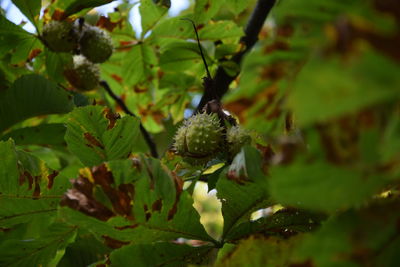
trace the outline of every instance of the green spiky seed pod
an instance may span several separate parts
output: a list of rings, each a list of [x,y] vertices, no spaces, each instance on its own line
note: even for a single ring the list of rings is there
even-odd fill
[[[174,142],[175,149],[178,154],[183,156],[184,160],[192,164],[203,164],[216,156],[220,149],[223,138],[222,128],[217,115],[213,114],[200,113],[189,118],[178,130],[175,136],[175,144]]]
[[[113,46],[112,41],[109,35],[104,31],[97,27],[87,26],[84,30],[83,34],[80,40],[80,45],[82,54],[89,60],[94,63],[100,63],[104,62],[112,55],[113,51]]]
[[[184,155],[187,149],[186,146],[186,138],[187,122],[185,122],[177,131],[174,138],[174,147],[176,151],[176,153],[180,155]]]
[[[88,91],[94,89],[98,86],[100,77],[100,71],[98,65],[93,63],[89,61],[84,57],[80,55],[74,56],[73,61],[73,66],[68,68],[64,72],[65,76],[72,86],[73,85],[77,89],[83,91]]]
[[[70,52],[77,48],[78,44],[79,35],[73,24],[66,21],[52,21],[44,25],[42,35],[43,40],[47,47],[51,50],[55,52]]]
[[[245,145],[251,144],[252,139],[248,131],[239,126],[233,126],[228,130],[227,135],[227,141],[230,155],[233,157],[238,153],[240,152],[241,148]]]

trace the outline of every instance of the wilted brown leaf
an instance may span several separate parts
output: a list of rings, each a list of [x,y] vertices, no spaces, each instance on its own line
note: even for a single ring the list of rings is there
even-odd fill
[[[86,145],[91,147],[93,146],[96,146],[102,149],[104,149],[104,147],[91,133],[88,132],[84,133],[84,138],[90,143]]]
[[[98,27],[105,29],[110,32],[112,32],[118,25],[121,29],[122,28],[122,24],[124,20],[122,19],[121,19],[116,22],[112,22],[110,18],[109,17],[101,16],[100,17],[96,25]]]
[[[114,128],[116,122],[121,116],[117,113],[113,113],[110,108],[105,108],[103,112],[104,113],[106,118],[108,119],[109,123],[107,129],[109,130],[113,128]]]
[[[120,248],[125,245],[127,245],[131,242],[117,240],[105,235],[102,236],[102,237],[104,240],[105,245],[113,249],[117,249]]]
[[[81,176],[79,178],[72,181],[73,185],[73,189],[70,189],[64,196],[61,205],[66,206],[84,213],[88,215],[99,219],[105,221],[116,215],[121,215],[133,221],[132,208],[132,200],[134,196],[134,184],[121,184],[115,189],[114,179],[112,173],[108,171],[106,165],[102,164],[91,169],[90,174],[91,179]],[[95,199],[93,193],[95,186],[99,186],[108,198],[112,205],[112,211],[103,204]]]

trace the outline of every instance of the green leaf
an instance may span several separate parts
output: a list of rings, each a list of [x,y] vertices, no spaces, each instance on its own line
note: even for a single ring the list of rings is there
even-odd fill
[[[218,22],[206,24],[199,32],[199,38],[202,40],[220,40],[228,38],[232,38],[234,37],[238,38],[244,35],[243,29],[237,25],[237,24],[232,21],[216,21]]]
[[[201,63],[201,56],[197,44],[193,43],[183,42],[173,42],[165,47],[165,51],[161,54],[160,59],[160,66],[163,70],[168,71],[180,71],[180,72],[185,70],[190,69],[195,65],[194,63]],[[210,62],[210,59],[207,53],[205,53],[205,57],[208,62]]]
[[[56,254],[64,251],[65,247],[75,239],[76,227],[71,227],[67,225],[59,223],[54,223],[41,235],[39,237],[25,240],[17,239],[10,239],[2,240],[0,244],[0,266],[47,266],[52,261]]]
[[[37,38],[35,36],[24,30],[22,28],[7,20],[4,16],[0,15],[0,55],[3,55],[13,49],[17,52],[25,56],[24,60],[26,59],[31,49],[35,44],[37,42]]]
[[[231,9],[233,13],[237,15],[238,14],[245,10],[248,5],[249,5],[249,1],[247,0],[226,0],[226,5]]]
[[[23,128],[17,129],[6,134],[0,138],[2,140],[7,140],[11,137],[17,145],[41,145],[45,146],[48,145],[61,146],[65,146],[66,144],[64,140],[64,137],[66,129],[65,125],[60,123],[55,123],[51,124],[41,124],[37,126]]]
[[[43,46],[39,39],[35,38],[30,38],[16,47],[15,50],[12,50],[11,59],[10,63],[12,64],[21,65],[26,63],[27,62],[31,62],[32,60],[31,56],[35,55],[36,53],[39,54],[42,52]]]
[[[159,22],[161,23],[157,24],[151,36],[158,38],[163,38],[158,41],[163,44],[169,39],[181,39],[185,40],[189,38],[194,40],[196,37],[194,31],[190,23],[179,18],[172,18]],[[214,40],[212,41],[220,40],[228,38],[237,38],[242,37],[244,33],[242,28],[232,21],[219,21],[215,22],[206,23],[202,28],[198,30],[199,38],[201,40]]]
[[[125,79],[126,85],[132,86],[145,80],[152,76],[155,71],[155,67],[157,64],[157,60],[156,56],[152,47],[141,42],[140,44],[133,46],[123,59],[122,64],[122,74]]]
[[[386,128],[384,132],[382,145],[380,148],[383,161],[384,160],[392,160],[396,158],[400,158],[400,110],[399,112],[398,110],[393,112],[393,113],[390,117],[390,119]]]
[[[260,234],[267,236],[276,235],[282,237],[290,236],[298,233],[314,231],[316,227],[318,227],[323,216],[303,210],[289,209],[284,209],[278,211],[275,213],[266,217],[261,218],[255,221],[245,222],[233,228],[227,236],[227,241],[234,241],[256,234]]]
[[[142,0],[140,4],[139,10],[141,15],[142,33],[142,37],[143,36],[156,25],[157,22],[167,13],[168,9],[162,5],[158,5],[153,2],[153,0]]]
[[[398,226],[399,214],[393,211],[398,210],[399,206],[399,200],[395,201],[385,200],[360,210],[351,210],[333,217],[324,224],[315,234],[306,236],[295,251],[296,257],[300,262],[310,261],[316,266],[322,266],[331,262],[337,266],[364,266],[367,264],[374,266],[396,266],[399,262],[395,247],[398,242]],[[386,265],[382,265],[382,262],[393,263]],[[386,255],[386,258],[381,257]]]
[[[57,266],[59,267],[82,266],[88,266],[91,264],[101,260],[105,257],[105,254],[110,252],[111,249],[94,237],[89,233],[80,230],[74,243],[67,245],[69,246],[65,249],[65,253],[60,261]]]
[[[382,251],[377,257],[375,261],[377,266],[396,266],[400,265],[400,261],[398,257],[398,249],[400,246],[400,237],[395,237],[397,238],[392,238],[387,246]]]
[[[151,243],[157,241],[170,241],[181,237],[189,239],[213,241],[207,234],[199,221],[200,217],[193,207],[193,201],[187,192],[182,192],[181,182],[173,180],[170,173],[165,170],[158,160],[141,157],[140,159],[128,160],[124,163],[112,163],[104,164],[92,169],[91,173],[81,177],[74,184],[74,188],[66,193],[63,204],[74,209],[62,208],[60,217],[71,223],[87,229],[100,238],[108,239],[120,244],[128,242],[132,244]],[[74,200],[79,196],[80,201]]]
[[[68,53],[55,53],[48,49],[46,49],[46,54],[45,52],[46,57],[45,61],[47,74],[52,78],[52,80],[59,82],[64,82],[65,78],[63,74],[64,72],[65,66],[71,65],[72,61],[72,55]]]
[[[224,219],[224,224],[223,237],[225,237],[235,225],[241,222],[241,220],[248,220],[252,212],[258,209],[266,207],[269,202],[265,187],[265,177],[261,169],[261,158],[257,150],[251,147],[244,147],[240,153],[235,158],[227,173],[227,171],[222,172],[216,186],[217,192],[217,197],[222,201],[222,212]]]
[[[233,61],[223,61],[220,66],[222,66],[227,74],[233,77],[240,72],[240,66],[236,63]]]
[[[112,252],[110,256],[110,261],[113,266],[125,266],[134,262],[136,266],[140,267],[155,266],[185,266],[188,264],[206,264],[209,257],[209,253],[212,251],[213,247],[208,246],[192,247],[184,244],[162,243],[156,243],[147,245],[143,244],[139,245],[133,245],[125,246]]]
[[[41,6],[41,0],[12,0],[12,1],[28,19],[37,27],[37,22],[39,19],[40,12]]]
[[[72,98],[69,94],[52,82],[39,75],[33,74],[25,75],[15,81],[11,88],[0,92],[0,131],[4,130],[16,123],[35,116],[60,113],[66,113],[73,109]]]
[[[290,266],[290,261],[292,257],[293,251],[299,240],[297,238],[293,238],[286,240],[274,237],[265,238],[257,236],[253,236],[242,241],[233,249],[220,258],[218,262],[215,266],[219,267],[242,266],[262,267],[269,266],[267,267],[284,266]]]
[[[288,105],[296,115],[299,124],[305,126],[316,122],[320,122],[359,110],[366,107],[386,102],[390,102],[398,98],[398,89],[400,86],[400,77],[390,74],[400,72],[400,67],[396,63],[381,55],[373,53],[366,53],[358,60],[344,64],[337,59],[329,60],[316,58],[307,64],[302,70],[296,80],[296,84],[294,89],[288,100]],[[318,75],[314,74],[318,71]]]
[[[271,168],[270,172],[271,176],[269,186],[271,197],[282,204],[316,210],[327,211],[333,212],[338,209],[361,205],[365,201],[373,194],[379,191],[385,183],[381,176],[376,174],[364,174],[351,167],[339,166],[335,166],[322,161],[318,161],[310,162],[305,159],[294,162],[289,165],[278,166]]]
[[[111,0],[73,0],[75,1],[70,2],[68,6],[66,8],[64,12],[66,17],[76,13],[82,10],[87,8],[91,8],[107,4],[113,1]]]
[[[80,159],[82,163],[88,166],[92,166],[100,164],[105,161],[117,159],[127,158],[132,150],[139,132],[139,120],[130,116],[126,116],[120,119],[114,119],[115,114],[111,113],[109,109],[99,106],[87,106],[74,109],[70,114],[67,126],[67,131],[65,137],[69,150],[75,154]]]
[[[167,38],[175,38],[180,39],[195,38],[192,26],[189,22],[182,20],[183,19],[179,17],[173,18],[169,18],[161,21],[155,26],[153,31],[150,37],[154,36],[152,37],[161,38],[159,39],[164,40]]]
[[[304,49],[299,49],[293,46],[289,51],[285,48],[289,45],[284,41],[276,41],[277,44],[271,42],[270,38],[259,42],[249,54],[244,57],[240,65],[241,68],[238,88],[229,92],[225,98],[227,106],[240,107],[235,115],[239,116],[242,124],[246,124],[247,127],[269,136],[279,136],[285,131],[285,119],[287,112],[282,105],[286,100],[288,85],[292,76],[297,68],[296,65],[299,61],[304,59],[305,54]],[[235,68],[230,68],[231,73],[235,74]]]
[[[224,3],[226,1],[222,0],[218,1],[203,0],[199,0],[195,2],[194,13],[194,19],[193,19],[196,24],[207,23],[210,19],[216,15]]]
[[[2,189],[1,193],[4,194],[3,190],[10,191],[16,191],[18,187],[17,184],[18,177],[19,175],[17,167],[17,158],[12,140],[5,142],[0,141],[0,155],[1,159],[0,163],[1,165],[0,172],[0,176],[2,180],[9,181],[9,184],[2,183],[1,189]],[[7,176],[9,178],[6,180]]]
[[[2,208],[0,211],[0,227],[7,227],[12,225],[29,221],[36,217],[53,216],[57,209],[58,203],[68,183],[68,179],[47,168],[44,162],[27,152],[15,149],[12,140],[6,142],[0,141],[0,204]]]

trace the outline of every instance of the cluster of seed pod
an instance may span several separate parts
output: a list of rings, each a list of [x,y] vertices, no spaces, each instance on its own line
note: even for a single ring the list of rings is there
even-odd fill
[[[231,159],[239,152],[243,146],[251,143],[252,139],[249,132],[240,126],[231,126],[226,130],[221,124],[220,119],[216,113],[204,113],[198,113],[184,121],[183,125],[177,130],[174,140],[174,149],[177,154],[182,156],[185,161],[193,165],[202,165],[219,156]]]
[[[99,83],[100,75],[99,65],[96,63],[102,63],[109,59],[113,52],[113,46],[111,38],[106,32],[95,26],[92,26],[84,23],[80,24],[67,21],[58,21],[54,20],[44,25],[41,38],[46,46],[51,50],[55,52],[74,53],[72,64],[65,67],[65,76],[72,86],[81,91],[88,91],[97,87]]]

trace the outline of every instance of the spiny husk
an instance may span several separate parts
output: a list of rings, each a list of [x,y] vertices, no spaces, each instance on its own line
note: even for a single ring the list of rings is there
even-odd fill
[[[238,153],[239,153],[241,149],[244,145],[248,145],[251,144],[252,139],[249,132],[241,127],[242,126],[234,126],[230,128],[229,128],[227,132],[227,136],[226,137],[229,150],[229,154],[230,154],[232,158]]]
[[[78,44],[79,35],[77,30],[73,24],[69,22],[65,21],[52,21],[48,23],[43,27],[42,37],[47,47],[51,50],[55,52],[70,52],[77,48]]]
[[[183,156],[184,160],[192,164],[198,165],[199,164],[204,164],[217,155],[223,142],[223,129],[220,125],[219,119],[216,114],[199,113],[187,119],[184,123],[178,130],[175,136],[174,146],[177,154]]]
[[[97,27],[89,26],[87,25],[84,29],[82,36],[80,40],[80,46],[82,54],[89,60],[94,63],[102,63],[109,59],[113,52],[113,46],[112,41],[108,33],[104,31]]]
[[[73,61],[73,66],[66,69],[64,73],[66,78],[70,83],[72,85],[77,89],[83,91],[89,91],[94,89],[98,86],[100,78],[100,70],[98,65],[91,62],[87,60],[84,56],[78,55],[79,56],[74,56]]]

